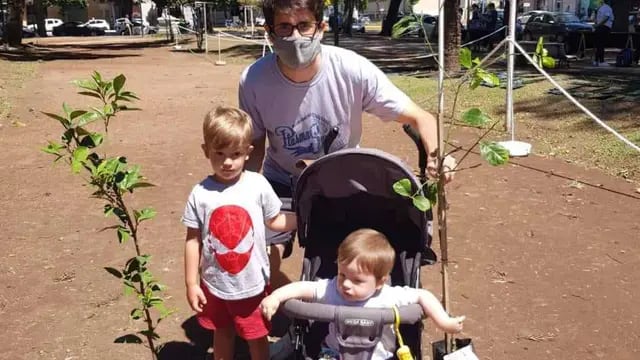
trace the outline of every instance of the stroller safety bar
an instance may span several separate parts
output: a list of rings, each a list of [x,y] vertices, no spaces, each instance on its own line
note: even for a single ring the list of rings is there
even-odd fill
[[[353,306],[342,306],[314,303],[310,303],[295,299],[292,299],[285,302],[281,308],[286,315],[293,318],[299,318],[316,321],[327,322],[341,322],[346,320],[366,322],[366,321],[377,322],[381,322],[385,324],[394,324],[394,313],[392,308],[365,308]],[[410,305],[402,306],[398,308],[401,321],[404,324],[413,324],[423,319],[424,315],[420,304],[412,304]]]

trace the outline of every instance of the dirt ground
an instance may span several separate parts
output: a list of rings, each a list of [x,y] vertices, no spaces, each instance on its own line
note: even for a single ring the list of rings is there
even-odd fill
[[[88,77],[94,69],[110,77],[124,72],[128,88],[138,93],[142,110],[121,115],[113,122],[109,136],[112,148],[142,167],[143,172],[157,187],[137,192],[136,203],[155,207],[159,215],[143,229],[143,248],[152,255],[153,270],[168,288],[168,306],[176,310],[158,329],[166,346],[165,359],[204,359],[202,332],[193,326],[192,314],[184,298],[182,257],[184,229],[179,220],[190,188],[209,172],[200,150],[202,116],[206,110],[220,103],[237,104],[237,83],[244,64],[216,66],[196,53],[170,51],[170,47],[131,48],[120,46],[102,51],[87,47],[55,50],[76,52],[40,63],[33,77],[13,100],[13,111],[0,128],[0,162],[3,170],[0,179],[0,225],[4,250],[0,255],[0,359],[137,359],[150,358],[144,346],[113,344],[115,338],[142,327],[127,317],[135,301],[122,295],[121,284],[101,268],[108,266],[119,267],[131,253],[130,247],[117,245],[114,232],[102,230],[113,223],[102,216],[102,205],[89,197],[89,190],[64,166],[52,166],[52,158],[38,150],[50,139],[59,138],[60,126],[38,112],[59,112],[63,101],[80,106],[85,98],[76,94],[69,81]],[[467,315],[463,337],[471,337],[481,359],[602,359],[630,360],[640,358],[640,312],[636,309],[640,296],[640,258],[638,254],[640,197],[629,182],[557,160],[532,155],[496,169],[486,165],[462,172],[448,188],[450,204],[449,227],[452,313]],[[415,165],[415,149],[397,124],[385,124],[367,115],[362,146],[382,148]],[[423,268],[423,281],[426,287],[440,295],[439,265]],[[283,261],[282,270],[294,280],[299,275],[301,251],[297,249],[293,257]],[[442,337],[427,320],[424,342],[427,355],[429,343]],[[26,126],[10,126],[11,120],[18,120]],[[478,158],[469,158],[468,165],[478,162]]]

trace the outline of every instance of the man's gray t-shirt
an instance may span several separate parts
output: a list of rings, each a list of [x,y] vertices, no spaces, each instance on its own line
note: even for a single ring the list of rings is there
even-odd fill
[[[406,107],[410,99],[392,83],[385,74],[367,59],[349,50],[322,44],[321,61],[321,70],[311,81],[303,83],[294,83],[287,79],[278,68],[275,54],[266,55],[244,71],[240,80],[239,101],[240,107],[251,115],[254,126],[254,140],[266,136],[269,144],[265,160],[263,173],[269,180],[290,185],[290,175],[298,176],[300,171],[294,165],[300,159],[315,159],[325,154],[322,148],[324,138],[333,127],[339,127],[339,134],[331,147],[331,151],[359,146],[362,130],[362,111],[371,113],[384,120],[396,120]]]
[[[211,293],[219,298],[227,300],[237,300],[253,297],[263,292],[269,279],[270,271],[265,239],[265,220],[273,218],[279,213],[282,204],[270,185],[262,175],[254,172],[244,171],[240,179],[232,185],[221,184],[209,176],[193,188],[186,205],[182,219],[183,224],[188,227],[201,230],[202,248],[200,262],[200,278]]]

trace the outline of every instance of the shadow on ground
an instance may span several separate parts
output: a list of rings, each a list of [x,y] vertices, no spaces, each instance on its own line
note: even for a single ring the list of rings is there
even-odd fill
[[[119,43],[74,44],[73,42],[65,43],[39,44],[26,44],[16,50],[0,50],[0,59],[11,61],[42,61],[65,60],[89,60],[114,58],[135,57],[141,56],[138,54],[129,52],[115,53],[113,51],[128,50],[134,50],[146,48],[154,48],[166,46],[168,42],[164,40],[150,40],[148,41],[142,41]]]

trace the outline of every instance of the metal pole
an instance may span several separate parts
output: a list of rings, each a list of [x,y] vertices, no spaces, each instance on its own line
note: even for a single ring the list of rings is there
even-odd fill
[[[203,37],[204,35],[205,49],[205,55],[208,54],[208,32],[207,13],[207,8],[205,3],[204,12],[204,32]]]
[[[515,124],[513,108],[513,87],[515,52],[514,43],[516,40],[516,27],[515,29],[516,20],[517,0],[511,0],[510,7],[508,30],[507,42],[508,46],[507,71],[506,108],[506,129],[511,132],[511,141],[515,141]]]
[[[438,110],[437,119],[438,124],[437,128],[438,148],[439,179],[438,186],[438,230],[441,254],[442,296],[442,301],[445,312],[450,310],[449,302],[448,279],[448,253],[446,216],[447,207],[444,174],[441,165],[443,161],[445,153],[444,114],[444,84],[445,70],[444,66],[445,58],[445,42],[444,37],[445,27],[444,0],[438,0],[439,15],[438,18],[438,65],[439,69],[438,78]],[[450,338],[449,334],[445,333],[444,341],[446,353],[450,353],[451,349]],[[433,152],[433,149],[428,150]]]

